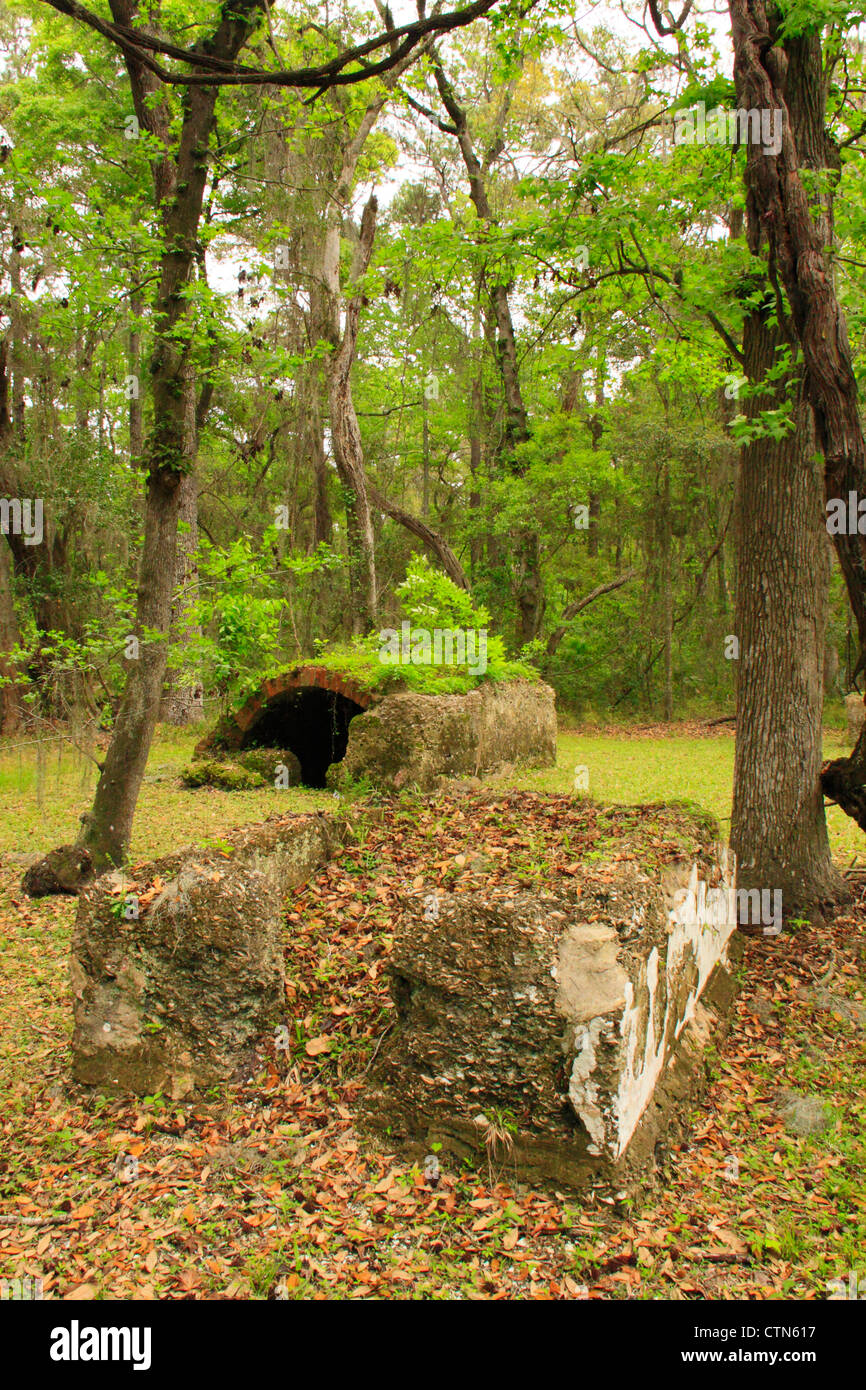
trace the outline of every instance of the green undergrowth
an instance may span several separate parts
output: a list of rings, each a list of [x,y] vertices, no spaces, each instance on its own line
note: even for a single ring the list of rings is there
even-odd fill
[[[405,579],[396,590],[401,616],[394,624],[352,642],[326,647],[316,659],[317,663],[373,688],[403,689],[436,694],[463,693],[486,681],[497,682],[515,678],[538,679],[538,673],[525,661],[508,656],[502,636],[490,632],[490,613],[483,607],[475,605],[469,592],[459,588],[448,576],[431,568],[425,557],[415,555],[409,565]],[[438,630],[441,649],[436,651],[435,636]],[[465,660],[457,661],[462,643]],[[405,635],[402,624],[409,624]]]

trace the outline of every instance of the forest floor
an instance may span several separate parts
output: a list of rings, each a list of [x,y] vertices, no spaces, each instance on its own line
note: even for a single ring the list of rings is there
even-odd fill
[[[355,1098],[391,1020],[386,974],[395,893],[408,876],[448,883],[468,839],[495,855],[503,830],[488,805],[463,797],[459,816],[435,801],[403,798],[288,905],[286,932],[290,1053],[263,1038],[257,1066],[241,1084],[217,1088],[194,1104],[175,1105],[159,1095],[133,1102],[106,1099],[70,1083],[68,950],[75,905],[71,899],[28,901],[17,888],[23,862],[69,834],[88,791],[80,764],[63,756],[40,768],[6,753],[0,766],[0,1278],[41,1277],[45,1298],[95,1298],[357,1297],[416,1298],[825,1298],[830,1281],[865,1275],[866,1170],[864,993],[866,989],[866,893],[833,923],[802,923],[778,937],[748,940],[731,1032],[709,1061],[710,1080],[688,1132],[632,1197],[599,1187],[583,1194],[544,1192],[522,1186],[504,1151],[492,1153],[481,1171],[443,1169],[437,1184],[354,1129]],[[509,781],[510,785],[567,794],[577,765],[588,766],[593,796],[622,802],[689,796],[721,816],[728,815],[733,746],[731,735],[615,736],[563,734],[558,769]],[[190,747],[177,737],[156,744],[139,816],[133,859],[149,858],[185,840],[196,843],[274,810],[272,793],[182,792],[173,780]],[[527,814],[507,850],[531,882],[564,852]],[[824,1100],[829,1121],[823,1132],[799,1139],[787,1131],[775,1105],[785,1088]],[[327,793],[284,792],[298,811],[331,804]],[[846,863],[858,845],[846,832],[833,841]]]

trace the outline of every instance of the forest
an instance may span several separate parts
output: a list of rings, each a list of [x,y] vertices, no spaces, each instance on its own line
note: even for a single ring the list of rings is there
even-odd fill
[[[0,1294],[38,1280],[39,1299],[533,1298],[763,1301],[863,1297],[863,1056],[866,1024],[866,724],[866,440],[861,396],[866,365],[866,20],[842,0],[686,0],[673,11],[658,0],[326,0],[1,0],[0,37],[0,951],[4,960],[0,1204]],[[417,1167],[384,1139],[360,1141],[368,1073],[394,1078],[415,995],[450,969],[408,919],[461,940],[471,895],[581,894],[607,922],[617,864],[662,884],[672,862],[699,866],[676,902],[735,902],[736,939],[716,968],[737,981],[686,1129],[664,1128],[638,1199],[553,1193],[532,1167],[542,1108],[500,1096],[494,1070],[476,1167],[448,1169],[449,1134],[427,1131]],[[244,1041],[244,1067],[181,1085],[181,993],[155,942],[183,844],[216,884],[181,908],[200,944],[245,893],[234,931],[278,933],[280,1009]],[[94,1004],[138,970],[149,979],[135,1083],[100,1094]],[[278,878],[276,924],[263,921],[242,865],[263,863],[284,823],[303,836],[318,816],[339,827],[301,878]],[[570,1088],[584,1160],[600,1147],[577,1044]],[[695,994],[670,1038],[693,1018],[706,964],[696,944]],[[624,997],[651,991],[655,967],[645,960]],[[249,1002],[237,980],[221,1004],[226,1019]],[[604,1113],[625,1127],[624,1079]]]

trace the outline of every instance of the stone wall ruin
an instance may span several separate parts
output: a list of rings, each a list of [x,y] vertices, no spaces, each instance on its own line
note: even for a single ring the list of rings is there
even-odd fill
[[[736,917],[730,910],[735,865],[729,851],[707,839],[697,857],[646,870],[637,859],[586,867],[579,877],[551,883],[545,892],[520,892],[510,885],[439,894],[435,920],[408,894],[390,964],[398,1024],[382,1055],[363,1103],[366,1124],[418,1155],[434,1145],[475,1162],[493,1145],[499,1160],[519,1177],[576,1187],[592,1176],[620,1174],[646,1161],[673,1108],[702,1077],[702,1049],[723,1032],[733,990]]]
[[[124,874],[106,873],[80,895],[72,945],[71,974],[74,1006],[73,1073],[78,1081],[141,1095],[162,1091],[176,1099],[233,1075],[252,1043],[284,1007],[283,905],[287,894],[328,860],[352,832],[349,818],[317,814],[276,818],[231,834],[211,847],[188,848]]]
[[[304,785],[337,787],[346,780],[362,780],[391,791],[414,787],[424,791],[435,787],[441,778],[482,776],[505,765],[554,766],[556,758],[555,692],[544,683],[525,680],[486,682],[466,694],[432,695],[403,691],[384,695],[323,667],[302,666],[271,679],[238,710],[227,716],[195,750],[198,759],[235,758],[256,749],[284,750],[290,750],[298,760]]]
[[[494,1161],[516,1179],[575,1187],[598,1177],[622,1181],[646,1162],[676,1109],[702,1080],[704,1049],[723,1035],[734,991],[732,966],[737,952],[734,861],[705,817],[685,807],[600,807],[583,799],[518,793],[483,794],[475,800],[509,806],[512,826],[533,808],[533,826],[544,823],[550,844],[579,846],[574,863],[558,858],[541,886],[527,879],[528,859],[481,853],[475,816],[464,813],[467,846],[434,895],[407,887],[403,895],[388,964],[397,1020],[358,1096],[358,1121],[388,1143],[421,1156],[435,1146],[474,1163]],[[125,874],[105,874],[80,897],[71,955],[74,1005],[73,1070],[77,1081],[141,1095],[162,1091],[176,1100],[237,1074],[284,1009],[283,908],[287,892],[316,873],[353,834],[360,811],[345,815],[288,816],[246,828],[211,846],[181,851]]]

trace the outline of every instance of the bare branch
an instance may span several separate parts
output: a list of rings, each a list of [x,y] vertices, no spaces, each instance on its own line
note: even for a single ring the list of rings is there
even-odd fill
[[[446,572],[458,587],[468,591],[469,584],[464,571],[447,541],[419,518],[405,511],[387,498],[368,479],[367,484],[368,499],[373,507],[386,514],[427,545],[437,556]]]
[[[654,26],[660,37],[670,36],[681,30],[692,9],[693,0],[687,0],[678,19],[674,19],[670,9],[660,10],[658,0],[648,0],[648,5]]]
[[[575,616],[603,595],[621,588],[638,574],[634,568],[619,577],[598,586],[582,598],[568,605],[562,615],[562,620],[559,626],[553,632],[548,640],[546,651],[546,657],[552,658],[567,630],[568,625]]]

